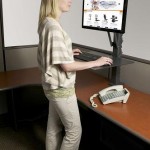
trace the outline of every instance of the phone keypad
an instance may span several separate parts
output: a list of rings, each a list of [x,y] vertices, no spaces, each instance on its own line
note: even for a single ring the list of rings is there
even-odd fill
[[[117,98],[115,97],[120,97],[125,95],[125,90],[121,91],[118,91],[107,94],[101,97],[102,102],[104,102],[110,99]]]

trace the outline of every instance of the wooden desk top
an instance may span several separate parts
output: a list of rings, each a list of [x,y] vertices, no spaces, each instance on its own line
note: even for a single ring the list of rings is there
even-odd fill
[[[87,71],[83,71],[77,72],[77,76],[76,91],[78,99],[82,102],[88,107],[92,109],[96,112],[108,119],[117,124],[121,127],[139,137],[145,141],[149,143],[150,143],[150,94],[146,94],[142,92],[136,90],[132,88],[125,85],[123,86],[125,87],[130,91],[130,95],[128,100],[126,104],[120,103],[115,103],[111,104],[103,105],[98,98],[98,97],[94,99],[94,102],[99,105],[98,106],[97,108],[93,108],[90,102],[89,101],[90,95],[91,97],[94,93],[98,93],[98,91],[103,89],[109,86],[108,80],[104,78],[93,72],[86,70]]]
[[[124,87],[125,87],[130,91],[130,95],[128,100],[126,104],[119,103],[115,103],[106,105],[104,105],[100,102],[98,98],[95,98],[94,101],[98,104],[98,108],[92,108],[89,99],[94,93],[98,93],[98,91],[103,89],[109,86],[107,79],[106,79],[91,71],[87,70],[83,71],[81,71],[77,72],[76,91],[78,99],[86,106],[118,125],[144,140],[150,143],[150,94],[146,94],[142,92],[136,90],[132,88],[125,85]],[[27,68],[29,69],[24,69],[12,71],[4,72],[0,72],[0,91],[6,90],[18,87],[29,85],[40,85],[41,83],[41,77],[38,68]]]
[[[35,85],[39,84],[40,86],[41,82],[41,79],[40,74],[38,68],[26,68],[28,69],[23,69],[11,71],[4,72],[0,72],[0,91],[7,90],[23,86],[30,85],[34,85],[35,83]]]

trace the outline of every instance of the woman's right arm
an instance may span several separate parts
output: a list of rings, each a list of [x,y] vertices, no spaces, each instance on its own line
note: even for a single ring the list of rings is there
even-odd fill
[[[112,65],[112,63],[113,63],[111,58],[107,57],[100,57],[100,58],[94,61],[84,62],[76,61],[72,63],[62,64],[60,65],[65,72],[69,72],[83,70],[95,67],[97,67],[105,65]]]

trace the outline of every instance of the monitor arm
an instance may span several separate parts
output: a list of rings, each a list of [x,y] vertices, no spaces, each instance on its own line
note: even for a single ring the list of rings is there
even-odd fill
[[[119,33],[114,33],[113,41],[112,43],[110,32],[106,32],[108,33],[108,36],[111,47],[113,47],[113,55],[112,53],[113,59],[113,63],[117,65],[114,67],[112,67],[110,83],[112,85],[120,84],[120,68],[121,64],[122,52],[122,44],[123,40],[122,38],[123,34]]]

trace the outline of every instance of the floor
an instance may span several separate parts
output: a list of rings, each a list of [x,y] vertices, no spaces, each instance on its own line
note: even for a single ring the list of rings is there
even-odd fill
[[[44,118],[38,119],[34,121],[30,122],[19,123],[19,126],[16,132],[14,129],[9,125],[9,123],[5,126],[1,126],[0,124],[0,150],[45,150],[45,140],[46,128],[47,120],[44,116]],[[86,120],[84,120],[82,126],[83,124],[83,129],[81,141],[79,150],[105,150],[109,150],[103,144],[99,142],[97,142],[99,143],[95,142],[100,140],[96,140],[94,127],[92,127],[92,128],[88,126]],[[83,120],[83,117],[81,117],[81,120]],[[97,146],[99,146],[99,148],[97,149]]]
[[[8,127],[1,127],[0,130],[0,150],[45,150],[45,128],[41,123],[37,123],[38,122],[34,123],[30,123],[26,124],[20,126],[16,132],[12,127],[6,126]]]
[[[16,131],[11,127],[10,126],[0,127],[0,150],[45,150],[45,138],[46,128],[46,124],[45,120],[39,120],[37,121],[32,123],[28,123],[20,125],[17,131]],[[88,145],[91,141],[84,140],[87,138],[82,138],[81,143],[82,143],[79,150],[109,150],[101,144],[99,142],[100,148],[97,149],[97,145],[96,147],[92,146],[93,147],[89,146],[85,148],[85,145]]]
[[[7,125],[7,126],[0,127],[0,150],[45,150],[45,141],[46,125],[46,121],[45,119],[41,119],[33,122],[25,123],[20,124],[17,130],[15,130],[10,126]],[[83,148],[80,148],[80,150],[83,150]]]

